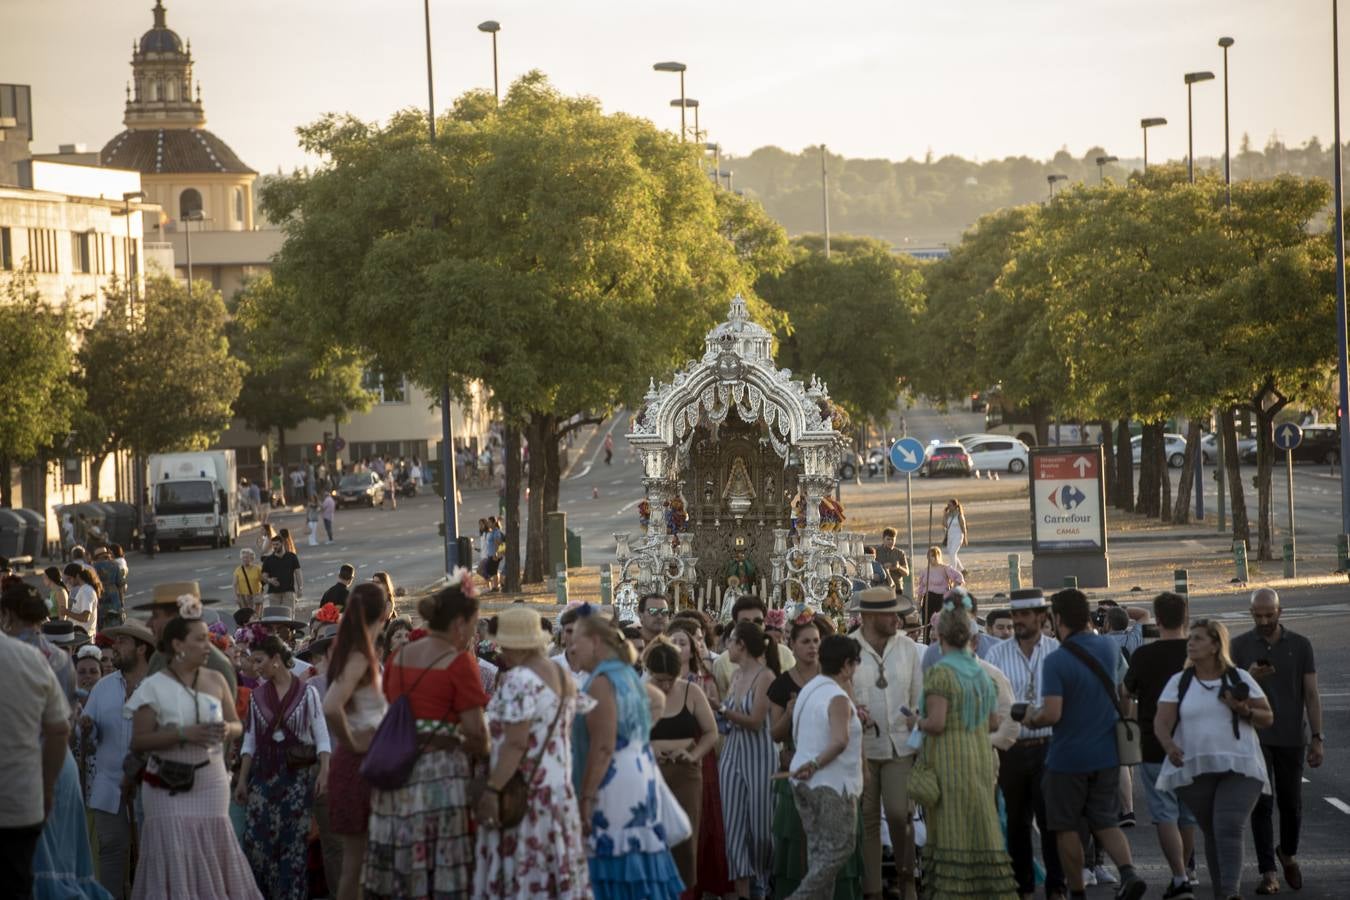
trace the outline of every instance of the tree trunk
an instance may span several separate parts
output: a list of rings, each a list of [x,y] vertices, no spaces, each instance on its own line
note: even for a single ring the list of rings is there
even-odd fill
[[[1116,425],[1116,476],[1118,480],[1116,494],[1116,506],[1125,511],[1134,511],[1134,490],[1133,467],[1131,437],[1127,418],[1121,418]]]
[[[547,470],[543,488],[543,506],[545,513],[558,511],[560,487],[560,481],[562,470],[560,459],[560,445],[564,437],[555,429],[554,433],[545,441],[544,450],[547,455]]]
[[[1034,403],[1029,406],[1035,432],[1036,442],[1039,446],[1045,446],[1049,444],[1049,418],[1047,405],[1043,403]]]
[[[528,511],[525,564],[523,582],[529,584],[543,582],[546,556],[545,549],[545,490],[549,469],[549,454],[547,446],[550,441],[554,442],[556,460],[556,437],[557,421],[556,416],[535,412],[526,425],[526,437],[530,451]]]
[[[0,507],[12,508],[13,503],[12,462],[8,457],[0,457]]]
[[[505,422],[503,430],[505,481],[504,503],[505,511],[505,525],[504,534],[506,549],[502,563],[503,568],[504,592],[517,593],[521,588],[520,547],[520,510],[521,458],[520,428],[511,423],[508,409],[503,409],[503,417]]]
[[[110,454],[105,451],[94,455],[90,460],[90,474],[89,495],[91,501],[99,501],[101,492],[101,474],[104,462]]]
[[[1173,510],[1173,523],[1186,524],[1190,522],[1190,512],[1191,492],[1195,476],[1195,466],[1200,453],[1200,441],[1202,437],[1201,422],[1197,419],[1192,419],[1188,425],[1187,436],[1187,449],[1181,471],[1176,500]]]
[[[277,426],[277,450],[275,456],[271,461],[273,466],[277,468],[280,474],[281,492],[283,505],[287,504],[289,499],[288,490],[289,480],[287,476],[285,461],[286,437],[285,428]],[[451,465],[454,465],[453,449],[444,451],[450,453]],[[448,490],[448,486],[444,489]]]
[[[1237,446],[1233,407],[1225,407],[1220,414],[1221,437],[1223,441],[1227,484],[1231,498],[1232,533],[1234,541],[1241,540],[1250,551],[1250,528],[1245,501],[1245,487],[1243,483]],[[1220,503],[1224,502],[1226,498],[1220,498]]]
[[[1154,461],[1157,468],[1158,478],[1161,489],[1161,496],[1159,506],[1159,519],[1165,523],[1170,523],[1172,519],[1172,488],[1166,450],[1165,429],[1165,422],[1156,424],[1155,443],[1155,454]]]
[[[1154,452],[1156,428],[1150,424],[1144,424],[1141,431],[1139,485],[1136,506],[1136,512],[1149,517],[1156,517],[1159,512],[1159,495],[1160,487]]]
[[[1105,490],[1105,502],[1109,506],[1113,503],[1117,487],[1116,482],[1116,463],[1112,440],[1112,425],[1110,421],[1102,419],[1098,422],[1099,432],[1099,442],[1103,451],[1103,461],[1104,469],[1102,474]]]
[[[1273,423],[1277,415],[1289,403],[1288,398],[1275,389],[1273,378],[1268,376],[1252,402],[1257,424],[1257,451],[1258,536],[1257,559],[1261,561],[1274,560],[1272,523],[1273,517],[1273,497],[1271,477],[1276,452],[1273,443]],[[1263,409],[1263,401],[1268,393],[1276,398],[1268,407]]]

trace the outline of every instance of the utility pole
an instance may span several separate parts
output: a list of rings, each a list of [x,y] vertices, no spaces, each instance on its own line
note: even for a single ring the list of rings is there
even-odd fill
[[[826,258],[829,259],[831,255],[828,191],[828,177],[826,157],[826,145],[820,144],[821,171],[822,204],[824,235],[824,249]]]

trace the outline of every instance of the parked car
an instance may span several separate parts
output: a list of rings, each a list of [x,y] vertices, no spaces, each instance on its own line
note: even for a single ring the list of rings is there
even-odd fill
[[[1027,445],[1014,438],[1004,436],[987,438],[965,444],[970,455],[975,469],[982,471],[1005,471],[1016,474],[1025,471],[1028,465],[1029,451]]]
[[[1165,454],[1168,466],[1172,468],[1180,468],[1184,465],[1186,450],[1186,439],[1182,434],[1167,433],[1164,435],[1165,441]],[[1131,440],[1132,462],[1136,465],[1140,464],[1142,435],[1136,435]]]
[[[1302,426],[1303,436],[1299,446],[1293,450],[1292,457],[1295,462],[1308,462],[1335,465],[1340,461],[1339,433],[1335,425],[1313,424]],[[1255,463],[1257,459],[1256,441],[1252,438],[1250,446],[1239,450],[1239,459],[1245,463]],[[1278,455],[1280,451],[1272,446],[1273,452]]]
[[[1011,436],[1003,433],[991,432],[985,432],[983,433],[970,433],[959,435],[955,440],[969,448],[972,444],[987,440],[1006,440]]]
[[[366,472],[346,474],[340,481],[336,493],[336,502],[339,507],[364,505],[370,507],[383,503],[385,491],[383,483],[375,473],[366,470]]]
[[[957,475],[969,477],[974,475],[975,468],[971,455],[964,446],[957,441],[931,444],[926,453],[925,460],[919,471],[920,476]]]
[[[1201,442],[1203,462],[1207,465],[1215,464],[1218,459],[1217,437],[1213,432],[1204,435]],[[1253,462],[1255,457],[1256,439],[1251,437],[1237,436],[1237,453],[1240,461],[1245,461],[1249,451]]]

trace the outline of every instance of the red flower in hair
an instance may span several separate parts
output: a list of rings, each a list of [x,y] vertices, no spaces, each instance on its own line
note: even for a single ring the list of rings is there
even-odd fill
[[[410,630],[408,640],[411,642],[418,640],[427,636],[427,629],[423,628],[417,628]]]
[[[337,623],[341,617],[341,612],[333,602],[325,603],[315,614],[314,617],[317,621],[325,623]]]

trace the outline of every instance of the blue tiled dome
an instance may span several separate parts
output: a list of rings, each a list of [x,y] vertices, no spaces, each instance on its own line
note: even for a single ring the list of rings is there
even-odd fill
[[[183,42],[175,32],[166,28],[156,27],[146,32],[140,40],[139,45],[140,53],[182,53],[184,48]]]

